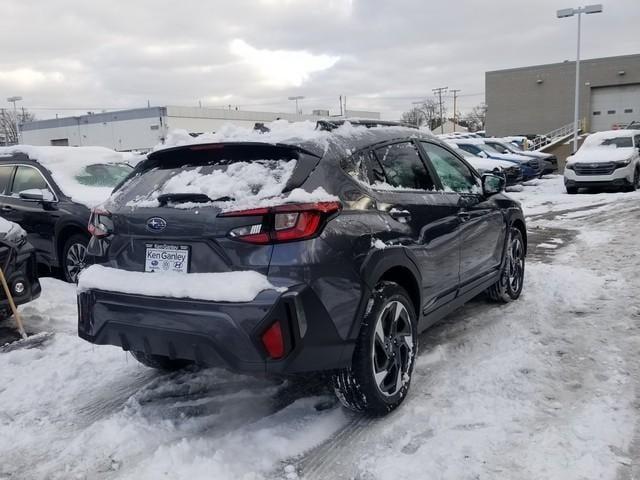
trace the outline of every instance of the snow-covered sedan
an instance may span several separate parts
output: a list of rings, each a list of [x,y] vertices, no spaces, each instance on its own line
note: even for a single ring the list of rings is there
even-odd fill
[[[592,134],[588,136],[577,152],[567,158],[567,163],[564,174],[564,181],[567,193],[574,194],[578,192],[579,188],[609,188],[631,190],[640,189],[640,130],[612,130]]]
[[[0,216],[18,224],[26,231],[29,242],[36,248],[38,262],[52,268],[61,268],[63,279],[75,283],[78,273],[84,268],[86,247],[89,240],[87,225],[91,209],[108,198],[112,190],[133,168],[125,162],[132,156],[101,147],[38,147],[20,146],[0,148]]]
[[[460,148],[454,142],[446,142],[452,149],[466,160],[481,174],[489,173],[502,175],[506,180],[508,187],[520,183],[523,179],[523,172],[520,166],[511,162],[484,158],[473,154]]]
[[[454,139],[449,140],[457,145],[461,149],[478,156],[485,158],[496,160],[501,160],[517,164],[523,169],[523,180],[525,181],[540,177],[543,171],[539,161],[522,155],[514,154],[504,154],[499,152],[492,147],[484,143],[484,139]]]

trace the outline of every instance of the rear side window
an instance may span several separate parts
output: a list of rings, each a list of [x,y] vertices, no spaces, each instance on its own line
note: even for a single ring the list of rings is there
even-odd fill
[[[359,182],[371,185],[377,182],[385,182],[384,173],[380,165],[374,157],[373,159],[373,153],[369,151],[361,151],[341,161],[341,166],[344,171]]]
[[[378,160],[382,166],[387,184],[392,187],[404,189],[429,190],[434,190],[434,185],[433,181],[420,157],[415,145],[411,142],[403,142],[390,145],[377,149],[375,153]],[[375,184],[374,188],[384,187],[384,185]]]
[[[36,169],[32,167],[22,166],[18,166],[13,182],[12,193],[16,195],[23,191],[32,189],[49,190],[48,185],[41,173]]]
[[[464,163],[449,151],[437,145],[424,142],[421,143],[440,179],[445,190],[461,193],[479,193],[480,189],[477,178]]]
[[[11,179],[11,175],[13,172],[14,166],[0,166],[0,194],[7,194],[9,189],[9,184]]]

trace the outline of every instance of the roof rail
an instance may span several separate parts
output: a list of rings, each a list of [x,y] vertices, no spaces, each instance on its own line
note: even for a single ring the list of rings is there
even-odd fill
[[[331,131],[348,122],[353,125],[359,125],[367,128],[371,128],[389,126],[412,128],[416,129],[417,127],[403,122],[369,119],[327,119],[323,120],[318,120],[316,124],[316,130]]]

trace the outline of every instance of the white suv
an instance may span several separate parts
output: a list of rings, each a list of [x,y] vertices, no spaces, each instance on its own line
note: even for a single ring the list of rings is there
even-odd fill
[[[564,181],[567,193],[572,194],[577,193],[579,188],[600,187],[605,187],[629,190],[635,190],[640,188],[640,130],[614,130],[610,131],[599,132],[589,135],[577,152],[567,158],[567,162],[564,173]]]

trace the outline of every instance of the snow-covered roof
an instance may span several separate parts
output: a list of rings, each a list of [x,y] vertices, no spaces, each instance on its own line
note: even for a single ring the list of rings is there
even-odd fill
[[[0,217],[0,239],[13,239],[22,238],[26,237],[26,233],[21,226],[15,223]]]
[[[600,144],[603,140],[617,138],[624,138],[633,137],[640,134],[640,130],[629,130],[621,129],[619,130],[613,130],[597,132],[589,135],[584,142],[585,145],[593,145]]]
[[[23,153],[47,169],[62,192],[73,200],[91,207],[96,205],[107,199],[111,193],[112,187],[100,187],[83,185],[78,182],[75,177],[81,174],[87,166],[98,164],[129,163],[131,159],[133,164],[139,160],[137,155],[125,152],[119,152],[103,147],[93,146],[89,147],[38,146],[22,145],[7,147],[0,147],[0,156],[10,156],[16,153]]]
[[[193,138],[184,130],[174,130],[168,135],[164,144],[160,144],[153,148],[153,152],[180,146],[219,143],[231,143],[254,142],[273,144],[296,145],[318,155],[324,155],[332,146],[345,149],[356,149],[369,143],[403,137],[434,137],[428,130],[410,128],[405,126],[389,126],[385,125],[368,127],[347,121],[330,130],[318,129],[316,121],[289,122],[284,119],[263,124],[269,131],[262,131],[251,128],[228,124],[223,126],[216,133],[205,133]]]

